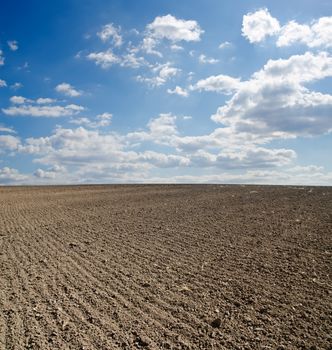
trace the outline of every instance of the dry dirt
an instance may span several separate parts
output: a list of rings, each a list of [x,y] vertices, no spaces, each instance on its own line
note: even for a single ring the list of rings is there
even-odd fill
[[[332,283],[331,278],[332,244],[332,187],[216,186],[129,185],[125,186],[95,186],[8,188],[0,188],[0,349],[279,349],[332,349]]]

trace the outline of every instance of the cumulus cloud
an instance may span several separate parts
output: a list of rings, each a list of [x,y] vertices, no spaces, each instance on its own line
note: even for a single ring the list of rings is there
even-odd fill
[[[36,98],[36,103],[39,104],[48,104],[55,103],[56,101],[55,99],[49,98],[38,98],[37,100]]]
[[[176,86],[173,90],[171,89],[167,89],[167,93],[170,94],[174,94],[184,97],[188,97],[189,95],[188,91],[186,89],[179,87],[181,86]]]
[[[222,93],[226,94],[230,94],[234,92],[240,88],[241,84],[241,82],[239,78],[235,78],[225,75],[220,74],[222,75],[212,76],[211,76],[205,79],[200,80],[195,84],[191,86],[192,91],[193,90],[206,91],[213,91]]]
[[[106,126],[110,125],[112,117],[114,116],[110,113],[104,112],[106,113],[104,113],[97,115],[97,120],[99,120],[99,125],[102,126]]]
[[[165,113],[167,114],[160,114],[157,118],[151,119],[147,125],[152,136],[156,141],[159,138],[163,138],[164,136],[168,136],[172,135],[177,134],[177,130],[175,122],[176,122],[177,117],[169,113]]]
[[[13,41],[7,41],[7,43],[11,51],[15,51],[18,50],[18,42],[15,40],[11,40]]]
[[[221,43],[218,48],[221,49],[225,49],[231,47],[232,45],[230,42],[226,41],[225,41]]]
[[[198,23],[194,20],[187,20],[179,19],[169,14],[165,16],[160,16],[156,17],[152,23],[148,24],[147,28],[150,37],[158,39],[167,39],[173,42],[184,41],[199,41],[201,36],[204,32],[200,27]]]
[[[0,51],[0,66],[4,65],[5,61],[5,59],[3,55],[3,51],[1,49]]]
[[[57,128],[52,136],[40,138],[29,138],[26,142],[20,149],[21,152],[37,155],[36,162],[46,165],[61,164],[73,170],[76,176],[75,180],[79,182],[78,177],[94,176],[94,180],[100,176],[105,178],[129,172],[134,173],[139,170],[144,171],[153,167],[172,167],[186,164],[187,161],[184,156],[160,153],[153,151],[136,152],[126,148],[127,141],[121,136],[114,133],[103,134],[99,131],[86,130],[82,127],[75,129],[71,129]],[[45,175],[45,172],[40,170],[34,175],[40,177]],[[150,126],[157,132],[163,131],[156,125]],[[47,175],[51,171],[47,170]]]
[[[276,18],[272,17],[268,10],[269,9],[264,8],[257,11],[253,13],[249,13],[243,16],[242,31],[242,35],[248,39],[252,43],[257,43],[262,41],[268,36],[274,35],[279,32],[280,28],[279,22]]]
[[[126,50],[121,53],[117,54],[114,53],[111,48],[104,51],[90,53],[86,56],[88,60],[93,61],[99,66],[104,69],[107,69],[114,65],[119,65],[122,67],[128,67],[136,69],[137,68],[148,65],[148,63],[144,57],[138,55],[140,48],[149,53],[153,53],[153,43],[143,42],[140,47],[135,47],[130,42],[126,49]]]
[[[142,161],[157,167],[160,168],[168,168],[170,167],[175,168],[173,167],[188,166],[190,163],[190,159],[184,156],[179,155],[167,154],[160,153],[153,151],[146,151],[144,152],[138,153],[138,155],[136,161]]]
[[[182,51],[185,49],[181,46],[176,44],[172,44],[170,47],[172,51]]]
[[[13,151],[17,149],[20,144],[20,140],[18,137],[10,135],[0,135],[0,153],[4,153],[5,150],[8,150]]]
[[[0,124],[0,132],[14,133],[15,134],[16,132],[13,128],[4,126],[5,125]]]
[[[110,40],[111,39],[114,45],[114,46],[118,47],[122,45],[122,37],[120,33],[120,28],[115,27],[113,23],[106,24],[108,25],[103,26],[102,30],[99,32],[97,34],[100,39],[105,42]]]
[[[281,28],[279,36],[277,42],[277,46],[281,47],[284,46],[289,46],[295,43],[299,43],[300,42],[304,43],[307,39],[307,38],[311,36],[311,31],[310,27],[311,26],[298,24],[296,21],[291,21]]]
[[[0,152],[7,154],[24,153],[33,158],[38,168],[27,179],[34,183],[79,182],[158,181],[158,169],[182,167],[181,172],[193,173],[202,169],[208,173],[218,175],[204,175],[199,178],[187,175],[167,178],[167,182],[191,182],[254,182],[258,183],[290,181],[301,173],[306,174],[304,181],[312,181],[311,172],[316,174],[322,183],[332,179],[332,175],[319,167],[293,167],[297,156],[294,150],[271,145],[271,141],[302,136],[320,135],[332,131],[331,117],[332,107],[332,95],[315,91],[310,83],[332,76],[332,57],[328,52],[308,53],[300,55],[294,55],[286,59],[270,60],[259,70],[246,79],[220,74],[201,79],[189,87],[183,88],[174,84],[175,88],[165,89],[167,93],[187,97],[190,91],[209,91],[229,95],[211,118],[222,125],[209,133],[197,135],[182,135],[183,121],[191,117],[178,117],[170,113],[163,113],[149,120],[144,128],[124,134],[118,133],[107,127],[111,124],[113,114],[103,113],[93,117],[79,116],[84,107],[49,98],[28,99],[22,96],[11,96],[9,107],[1,110],[11,116],[57,117],[68,116],[73,128],[57,126],[48,136],[30,138],[23,140],[17,137],[12,129],[0,125],[0,131],[12,135],[0,135]],[[104,51],[88,53],[86,57],[104,69],[116,64],[123,67],[138,68],[144,66],[149,73],[136,79],[155,87],[164,85],[182,71],[171,63],[150,63],[166,54],[165,50],[159,52],[162,43],[166,43],[172,51],[181,51],[186,42],[198,42],[203,32],[196,21],[187,21],[168,15],[155,18],[148,26],[136,46],[131,42],[124,48],[120,29],[111,24],[106,25],[97,34],[101,40],[114,48],[116,54],[109,48]],[[309,24],[302,24],[292,21],[281,27],[277,19],[273,18],[266,8],[244,16],[242,33],[251,43],[261,42],[269,36],[275,36],[278,46],[287,46],[299,41],[311,47],[328,47],[329,17],[325,17]],[[74,97],[82,94],[67,82],[55,87],[58,92]],[[9,167],[1,171],[6,174],[6,181],[12,173],[13,183],[27,178]],[[217,63],[215,59],[201,55],[191,52],[202,63]],[[146,58],[138,56],[143,51],[156,55]],[[231,45],[228,41],[219,45],[222,50]]]
[[[57,85],[55,88],[56,91],[70,97],[77,97],[82,95],[82,92],[75,89],[71,84],[63,82],[63,83]]]
[[[21,174],[20,173],[17,169],[6,167],[2,167],[4,168],[0,168],[0,184],[4,185],[9,184],[14,184],[28,179],[29,178],[25,175]]]
[[[30,138],[16,145],[15,151],[29,154],[35,157],[35,162],[43,166],[36,170],[34,178],[45,181],[50,181],[83,182],[100,182],[136,181],[152,181],[151,172],[155,169],[169,168],[198,169],[210,169],[219,173],[223,170],[242,170],[241,177],[244,170],[261,169],[260,174],[271,173],[271,168],[290,167],[297,157],[294,150],[282,148],[268,148],[264,145],[275,138],[283,137],[282,133],[278,133],[265,135],[252,133],[246,129],[240,131],[236,122],[230,125],[215,129],[212,133],[198,136],[182,136],[176,125],[178,118],[170,113],[165,113],[149,120],[145,129],[131,132],[123,135],[113,132],[104,132],[100,129],[89,130],[83,127],[74,129],[58,127],[50,136],[35,138]],[[61,172],[55,173],[53,168],[60,164],[67,169],[61,179]],[[166,147],[167,151],[156,152],[154,145]],[[99,120],[112,118],[109,114],[100,114]],[[143,151],[137,151],[144,144]],[[87,124],[92,121],[86,118]]]
[[[36,178],[54,179],[56,174],[53,172],[47,171],[43,171],[45,170],[38,168],[40,169],[38,169],[34,172],[34,176],[38,177]]]
[[[141,45],[141,49],[147,53],[150,54],[155,55],[159,57],[163,57],[162,53],[156,50],[156,46],[158,45],[158,41],[155,38],[147,36],[148,37],[144,37]]]
[[[271,60],[259,71],[253,74],[250,80],[240,82],[240,87],[226,104],[219,108],[216,114],[212,116],[213,120],[234,128],[239,131],[249,131],[253,134],[268,135],[268,134],[280,137],[285,137],[323,134],[332,130],[332,121],[330,117],[332,112],[332,95],[309,90],[304,84],[318,80],[332,75],[332,57],[327,53],[323,52],[315,54],[309,52],[302,55],[294,55],[287,59]]]
[[[293,150],[287,149],[269,149],[259,145],[265,143],[269,140],[259,137],[253,138],[249,133],[243,132],[235,132],[234,128],[226,127],[217,129],[210,134],[198,136],[181,136],[177,130],[176,121],[176,116],[169,114],[163,114],[149,121],[147,125],[148,130],[130,133],[125,138],[132,143],[143,142],[151,142],[167,146],[177,150],[179,154],[187,159],[186,166],[191,167],[204,168],[208,167],[215,168],[233,169],[254,168],[275,167],[289,164],[296,158],[296,154]]]
[[[176,117],[170,114],[163,114],[155,118],[151,119],[147,125],[147,131],[139,131],[122,136],[115,133],[108,133],[104,134],[99,131],[87,130],[81,127],[74,129],[57,128],[51,136],[27,139],[24,144],[19,147],[20,152],[27,153],[36,156],[35,162],[48,166],[60,164],[69,169],[66,176],[70,173],[72,181],[80,181],[88,176],[96,182],[98,178],[115,180],[119,175],[121,179],[124,173],[130,178],[134,178],[137,171],[141,172],[141,180],[145,178],[150,179],[149,171],[154,168],[172,168],[177,167],[188,168],[192,167],[196,168],[235,169],[267,168],[289,165],[296,156],[295,151],[284,149],[269,149],[262,147],[256,147],[252,144],[248,147],[243,145],[233,148],[227,144],[229,140],[221,140],[225,146],[223,149],[214,147],[209,150],[190,148],[182,149],[179,145],[183,139],[176,127]],[[149,149],[139,152],[132,150],[138,142],[150,142],[171,147],[171,151],[162,153]],[[55,179],[54,171],[50,167],[46,170],[40,169],[35,172],[35,177]],[[211,146],[211,140],[215,135],[204,135],[207,146]],[[196,142],[196,136],[189,142]],[[221,141],[215,137],[214,142]]]
[[[93,52],[87,55],[88,60],[94,61],[96,65],[100,66],[104,69],[110,68],[113,65],[120,62],[121,61],[119,57],[118,57],[113,53],[111,49],[107,49],[109,50],[98,52]]]
[[[144,57],[140,56],[136,56],[136,54],[134,52],[123,55],[121,58],[120,66],[124,67],[137,68],[147,65],[147,63]]]
[[[86,117],[76,118],[69,121],[72,124],[83,126],[87,128],[96,128],[109,126],[111,124],[112,114],[110,113],[104,113],[97,115],[95,119],[93,120],[92,120]]]
[[[9,87],[12,88],[10,89],[17,90],[23,87],[23,84],[19,82],[17,82],[13,84]]]
[[[289,46],[293,44],[301,43],[306,45],[311,48],[321,47],[324,48],[328,48],[332,47],[332,43],[331,39],[332,35],[332,17],[322,17],[309,24],[300,24],[293,20],[289,22],[281,28],[278,38],[277,42],[277,46],[281,47],[285,46]]]
[[[207,55],[201,54],[198,59],[200,63],[205,64],[215,64],[219,62],[219,60],[214,58],[209,57],[205,56]]]
[[[149,54],[155,55],[159,57],[163,57],[163,54],[157,50],[157,46],[165,39],[171,42],[170,49],[174,51],[179,51],[184,50],[182,46],[178,45],[179,42],[184,41],[188,42],[193,41],[199,41],[201,36],[204,32],[196,21],[192,20],[187,20],[179,19],[169,14],[165,16],[157,16],[151,23],[147,25],[145,35],[139,48]]]
[[[170,79],[176,75],[181,71],[180,69],[172,66],[170,62],[168,62],[164,64],[158,64],[156,65],[151,69],[152,73],[156,74],[155,76],[151,77],[144,77],[139,75],[137,78],[138,81],[147,83],[153,87],[157,87],[162,85],[164,84]]]
[[[316,81],[332,76],[332,56],[326,52],[320,52],[316,54],[311,52],[307,52],[301,55],[294,55],[286,59],[269,60],[259,72],[253,74],[253,78],[260,80],[268,79],[275,81],[287,81],[291,83],[302,83]]]
[[[248,39],[252,43],[258,43],[264,41],[269,36],[276,36],[276,45],[279,47],[284,47],[296,44],[301,44],[306,45],[310,48],[328,48],[332,47],[331,36],[332,38],[332,16],[328,16],[313,20],[309,23],[299,23],[293,19],[281,27],[278,19],[273,17],[266,8],[243,16],[242,31],[242,35]]]
[[[14,104],[23,104],[27,101],[30,101],[28,100],[24,97],[20,96],[13,96],[11,97],[10,98],[10,102]]]
[[[0,79],[0,88],[5,87],[7,87],[7,84],[5,80]]]
[[[130,40],[125,50],[115,52],[110,48],[97,52],[91,52],[86,55],[87,59],[95,62],[95,64],[105,69],[117,64],[123,67],[138,68],[144,66],[151,67],[152,65],[142,56],[137,55],[140,51],[162,58],[164,54],[157,48],[164,39],[170,41],[169,48],[174,51],[180,51],[184,48],[177,43],[184,41],[188,42],[193,41],[199,41],[200,37],[203,32],[197,22],[193,20],[188,20],[178,19],[171,15],[156,17],[151,23],[147,25],[142,40],[135,46]],[[114,26],[114,24],[107,24],[97,35],[105,42],[112,40],[115,48],[119,48],[123,43],[123,39],[120,33],[120,29]],[[149,82],[153,85],[160,85],[161,80],[157,79],[156,80],[142,79],[139,76],[139,80]],[[211,59],[206,58],[206,62],[213,63]]]
[[[312,173],[303,173],[299,172],[295,173],[292,168],[288,169],[276,170],[248,170],[240,174],[237,174],[225,172],[219,172],[216,174],[190,175],[180,175],[169,177],[151,177],[147,180],[143,179],[134,179],[138,182],[148,181],[150,183],[190,183],[233,184],[268,184],[291,185],[330,185],[332,180],[332,172],[320,171]]]
[[[11,116],[21,116],[42,117],[57,118],[55,117],[71,116],[76,114],[84,110],[84,107],[75,104],[71,104],[63,106],[59,105],[53,105],[49,103],[56,101],[48,98],[40,98],[35,101],[21,96],[12,96],[9,101],[15,105],[7,108],[3,108],[2,111],[5,114]]]

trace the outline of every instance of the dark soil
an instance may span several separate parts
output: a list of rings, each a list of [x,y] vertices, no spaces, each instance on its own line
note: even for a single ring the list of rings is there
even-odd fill
[[[228,349],[332,349],[332,262],[332,187],[229,186],[209,185],[129,185],[123,186],[24,187],[0,188],[0,349]]]

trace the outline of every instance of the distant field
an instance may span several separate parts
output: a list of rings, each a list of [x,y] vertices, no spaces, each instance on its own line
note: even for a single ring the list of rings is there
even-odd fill
[[[306,187],[189,185],[116,185],[112,186],[34,187],[0,188],[0,349],[257,349],[332,349],[332,187]]]

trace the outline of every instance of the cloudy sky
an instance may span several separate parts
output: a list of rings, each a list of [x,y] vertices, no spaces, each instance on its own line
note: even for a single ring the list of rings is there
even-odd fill
[[[328,0],[257,1],[179,0],[61,0],[53,1],[31,0],[12,0],[3,3],[0,14],[0,184],[116,183],[149,182],[239,183],[332,185],[332,2]]]

